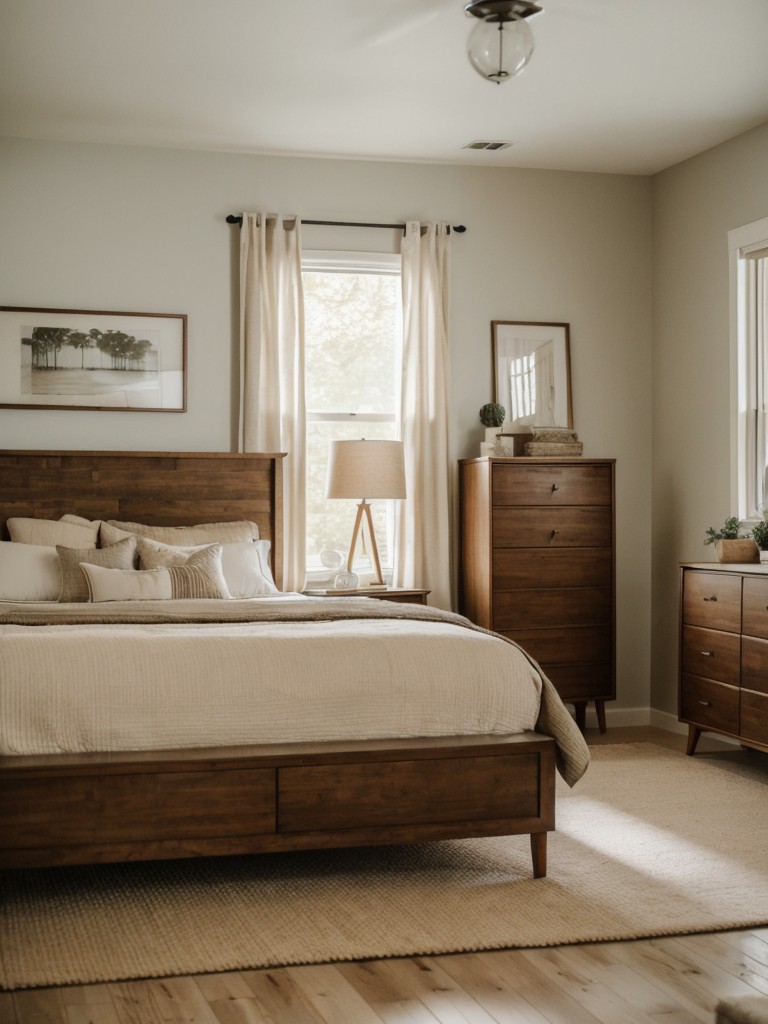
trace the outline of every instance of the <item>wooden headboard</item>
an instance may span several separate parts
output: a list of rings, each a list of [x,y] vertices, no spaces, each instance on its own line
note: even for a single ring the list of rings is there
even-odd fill
[[[272,566],[277,586],[281,588],[282,541],[282,454],[55,451],[0,451],[0,539],[8,540],[6,520],[14,516],[56,519],[69,512],[90,519],[113,519],[168,526],[251,519],[258,524],[261,537],[272,541]]]

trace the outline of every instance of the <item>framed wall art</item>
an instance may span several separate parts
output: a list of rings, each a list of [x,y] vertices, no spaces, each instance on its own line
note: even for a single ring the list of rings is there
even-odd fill
[[[505,417],[502,433],[525,433],[531,426],[573,428],[570,374],[569,324],[507,321],[492,321],[492,335],[494,378],[494,400],[505,407]]]
[[[15,408],[149,412],[186,412],[186,374],[187,318],[185,314],[135,313],[0,306],[0,408]]]

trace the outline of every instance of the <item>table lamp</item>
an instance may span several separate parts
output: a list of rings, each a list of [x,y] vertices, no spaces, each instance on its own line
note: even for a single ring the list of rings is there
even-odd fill
[[[368,548],[375,576],[374,583],[383,587],[383,581],[374,530],[369,499],[403,499],[406,495],[403,442],[391,440],[359,440],[331,440],[326,484],[326,497],[337,499],[355,498],[359,501],[347,562],[347,571],[352,573],[355,549],[360,531],[366,523],[369,537]]]

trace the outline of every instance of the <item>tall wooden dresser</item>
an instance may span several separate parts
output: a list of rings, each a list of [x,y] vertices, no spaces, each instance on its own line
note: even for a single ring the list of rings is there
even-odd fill
[[[711,731],[736,738],[744,745],[768,752],[768,564],[691,563],[681,566],[680,670],[679,675],[679,720],[689,725],[688,753],[693,754],[702,731]]]
[[[594,700],[601,732],[606,732],[604,702],[615,698],[615,460],[576,458],[482,458],[460,460],[460,609],[471,621],[516,640],[541,666],[564,700],[575,706],[577,721],[583,729],[587,702]]]

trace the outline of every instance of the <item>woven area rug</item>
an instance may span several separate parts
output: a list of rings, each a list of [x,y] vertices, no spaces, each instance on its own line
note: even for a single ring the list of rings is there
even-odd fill
[[[452,841],[413,846],[3,873],[0,921],[0,987],[19,988],[355,959],[623,939],[768,925],[768,759],[759,755],[739,763],[714,755],[683,756],[648,743],[595,746],[589,771],[573,790],[558,785],[557,831],[550,836],[548,878],[532,879],[528,837]]]

